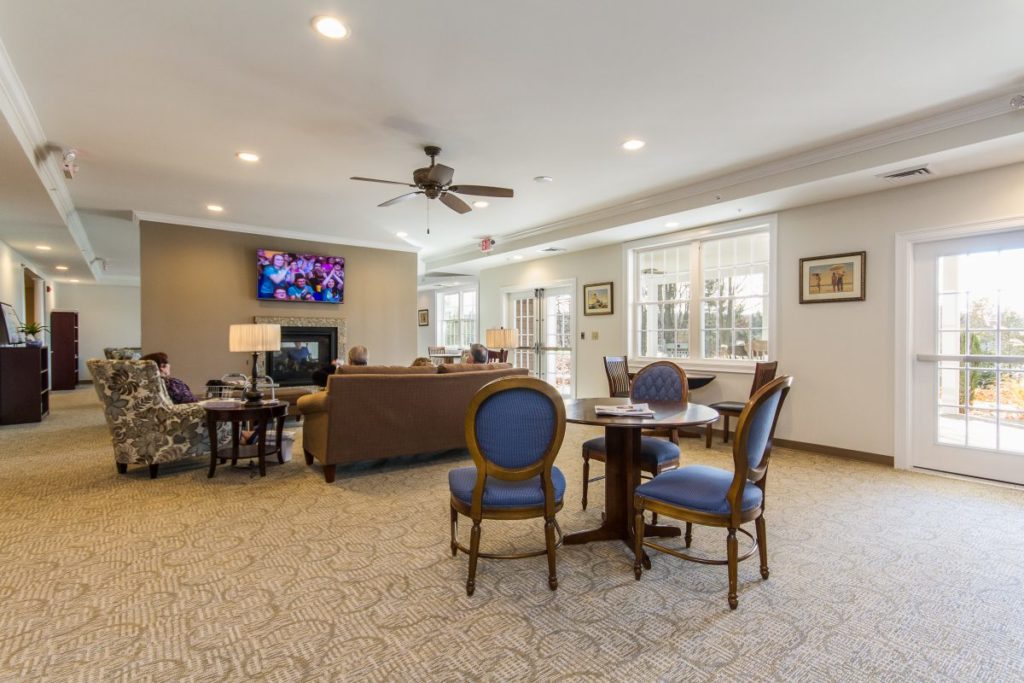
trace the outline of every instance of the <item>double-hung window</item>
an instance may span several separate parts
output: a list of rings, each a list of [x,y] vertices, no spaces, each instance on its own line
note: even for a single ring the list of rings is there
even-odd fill
[[[438,327],[438,343],[443,346],[464,348],[478,340],[477,305],[477,291],[473,289],[460,291],[437,293],[437,309],[440,313],[440,323]]]
[[[627,245],[630,274],[630,357],[642,359],[686,359],[692,361],[748,361],[768,358],[772,304],[774,218],[752,222],[735,223],[654,238]]]

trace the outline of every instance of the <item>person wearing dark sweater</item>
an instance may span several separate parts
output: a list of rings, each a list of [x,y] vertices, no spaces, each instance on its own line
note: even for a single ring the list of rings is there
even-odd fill
[[[157,366],[159,374],[164,383],[170,397],[174,404],[196,403],[197,399],[193,394],[187,384],[181,380],[170,375],[170,364],[167,354],[162,352],[156,352],[142,356],[141,360],[149,360],[155,362]]]

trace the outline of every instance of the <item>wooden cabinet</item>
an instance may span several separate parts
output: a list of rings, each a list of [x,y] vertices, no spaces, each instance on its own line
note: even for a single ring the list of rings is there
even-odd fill
[[[49,351],[47,347],[29,347],[0,347],[0,425],[41,421],[49,412],[49,385],[50,381],[48,367]]]
[[[79,357],[78,324],[78,313],[71,311],[53,311],[50,318],[50,338],[52,349],[51,363],[52,381],[52,390],[65,390],[77,388],[78,380]]]

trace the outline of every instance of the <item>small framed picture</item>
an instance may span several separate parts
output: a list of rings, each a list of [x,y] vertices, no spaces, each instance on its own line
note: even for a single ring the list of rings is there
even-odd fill
[[[429,309],[418,309],[418,326],[429,326]]]
[[[613,313],[613,282],[607,282],[605,283],[588,284],[583,286],[584,315],[609,315]]]
[[[815,303],[857,301],[865,301],[866,261],[866,251],[800,259],[800,303]]]

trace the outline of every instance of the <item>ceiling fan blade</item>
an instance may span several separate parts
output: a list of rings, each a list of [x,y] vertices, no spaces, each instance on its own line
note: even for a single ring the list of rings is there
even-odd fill
[[[471,211],[471,207],[459,198],[446,192],[440,195],[440,200],[447,206],[453,210],[461,214],[464,214]]]
[[[417,191],[401,195],[378,205],[378,207],[385,207],[389,206],[406,201],[424,193],[421,191]]]
[[[487,186],[471,185],[457,185],[450,187],[448,191],[464,194],[480,196],[512,198],[515,195],[513,189]]]
[[[452,180],[454,172],[453,168],[440,164],[435,164],[430,169],[427,177],[429,181],[437,183],[441,185],[448,185]]]
[[[415,185],[403,182],[385,180],[362,177],[350,177],[351,180],[363,181],[379,183],[392,184],[401,185],[411,187],[416,187]]]

